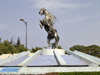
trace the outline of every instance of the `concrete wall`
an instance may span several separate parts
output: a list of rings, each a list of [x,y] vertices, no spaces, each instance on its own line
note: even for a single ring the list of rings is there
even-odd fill
[[[27,56],[30,56],[34,54],[35,53],[31,53]]]
[[[11,54],[4,54],[0,55],[0,59],[4,59],[14,55],[20,54],[18,53],[14,53],[13,55]],[[35,53],[31,53],[27,56],[30,56]]]
[[[0,61],[2,59],[2,55],[0,55]]]
[[[1,58],[4,59],[9,57],[13,55],[11,54],[2,54]]]

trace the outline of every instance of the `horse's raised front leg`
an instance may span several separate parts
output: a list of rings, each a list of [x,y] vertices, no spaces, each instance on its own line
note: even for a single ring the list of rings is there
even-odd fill
[[[42,30],[43,26],[43,25],[41,20],[39,20],[39,24]]]

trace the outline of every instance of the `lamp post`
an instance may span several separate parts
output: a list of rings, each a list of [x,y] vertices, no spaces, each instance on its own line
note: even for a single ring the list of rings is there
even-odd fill
[[[22,19],[19,20],[22,21],[25,23],[26,27],[26,52],[27,50],[27,22],[26,22]]]

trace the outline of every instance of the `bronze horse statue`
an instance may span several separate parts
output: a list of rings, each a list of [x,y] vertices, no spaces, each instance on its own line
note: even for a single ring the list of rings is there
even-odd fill
[[[45,15],[45,18],[43,20],[39,20],[39,24],[41,28],[42,29],[44,25],[44,28],[48,34],[47,39],[48,46],[46,47],[43,48],[48,48],[48,47],[52,46],[53,49],[58,48],[58,43],[60,38],[59,37],[57,31],[54,27],[53,25],[55,24],[56,17],[49,12],[45,10],[47,9],[43,8],[41,10],[40,8],[39,14],[41,15]],[[52,39],[56,39],[55,40],[54,44],[53,42],[51,46],[50,42]]]

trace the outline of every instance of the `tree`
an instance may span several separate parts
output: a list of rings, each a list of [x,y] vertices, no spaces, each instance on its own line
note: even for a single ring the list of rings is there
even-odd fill
[[[0,43],[0,54],[11,53],[13,48],[13,44],[12,46],[11,43],[9,41],[5,40],[5,41],[2,42],[4,43]]]
[[[4,40],[1,44],[0,42],[0,56],[2,54],[6,54],[11,53],[12,54],[21,52],[26,51],[26,47],[23,46],[25,45],[21,45],[20,42],[20,38],[18,37],[17,43],[13,43],[13,38],[12,36],[10,43],[8,40]],[[38,49],[37,47],[36,50]],[[1,38],[0,37],[0,39],[1,39]]]
[[[4,46],[8,48],[5,50],[5,53],[14,53],[12,51],[14,46],[8,41],[6,39],[4,42]]]
[[[11,39],[10,43],[13,44],[14,43],[13,39],[14,35]]]
[[[100,47],[96,45],[92,45],[85,47],[87,46],[79,45],[75,45],[69,49],[73,51],[76,50],[92,55],[98,57],[100,57]]]
[[[75,50],[82,51],[85,49],[85,46],[81,45],[74,45],[74,46],[69,49],[73,51]]]
[[[1,42],[1,37],[0,39],[0,44]]]
[[[21,46],[17,47],[17,50],[20,52],[26,51],[26,47],[25,49],[24,45],[19,45]]]
[[[21,45],[20,42],[20,38],[18,36],[17,45],[15,46],[19,47]]]

